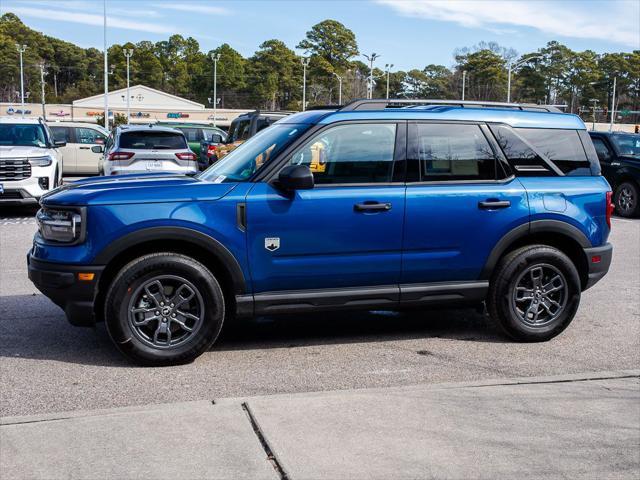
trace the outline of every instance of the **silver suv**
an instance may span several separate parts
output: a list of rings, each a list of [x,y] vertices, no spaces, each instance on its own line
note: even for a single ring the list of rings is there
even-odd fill
[[[104,147],[98,145],[91,148],[94,153],[104,153],[99,165],[100,172],[105,176],[114,175],[160,172],[186,174],[193,174],[198,172],[196,155],[189,148],[183,133],[176,129],[151,125],[141,126],[124,125],[115,128],[109,136]]]

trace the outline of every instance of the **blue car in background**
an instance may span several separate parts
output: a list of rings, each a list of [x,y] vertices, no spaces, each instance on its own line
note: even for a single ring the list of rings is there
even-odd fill
[[[254,136],[204,172],[194,176],[152,174],[90,179],[66,185],[43,197],[37,217],[39,228],[28,256],[29,276],[39,289],[65,310],[70,323],[87,326],[103,320],[116,346],[131,359],[146,366],[187,363],[211,347],[225,322],[243,316],[354,309],[393,309],[486,303],[489,316],[501,331],[517,341],[545,341],[561,333],[574,318],[583,292],[607,274],[613,250],[608,241],[612,209],[610,184],[600,175],[599,160],[581,119],[544,106],[450,101],[360,100],[339,109],[315,110],[288,116]]]

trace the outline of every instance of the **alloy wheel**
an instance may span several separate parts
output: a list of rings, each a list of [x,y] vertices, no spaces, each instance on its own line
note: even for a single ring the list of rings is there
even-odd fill
[[[512,309],[526,326],[533,328],[539,328],[544,327],[556,320],[563,312],[567,303],[568,291],[567,282],[563,274],[555,267],[549,264],[537,264],[529,267],[519,276],[516,282],[512,297]]]

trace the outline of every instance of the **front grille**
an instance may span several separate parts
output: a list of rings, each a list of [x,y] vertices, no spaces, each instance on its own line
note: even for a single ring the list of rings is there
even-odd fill
[[[17,181],[29,178],[31,175],[31,166],[27,158],[5,158],[0,160],[0,181]]]

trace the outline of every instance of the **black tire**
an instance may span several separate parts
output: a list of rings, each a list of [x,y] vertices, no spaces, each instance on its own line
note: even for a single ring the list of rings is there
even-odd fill
[[[619,216],[628,218],[631,217],[636,217],[640,215],[640,194],[638,185],[630,181],[622,183],[616,188],[613,201],[615,206],[615,211]]]
[[[221,331],[225,314],[224,295],[217,280],[205,266],[190,257],[174,253],[166,252],[146,255],[136,259],[124,266],[111,283],[105,299],[105,322],[109,335],[119,350],[136,363],[147,366],[165,366],[189,363],[212,346]],[[188,301],[182,301],[189,294],[193,294]],[[184,297],[181,292],[188,293]],[[185,315],[190,315],[194,320]]]
[[[505,255],[501,260],[492,276],[487,302],[487,306],[490,318],[501,331],[513,339],[524,342],[535,342],[546,341],[560,334],[572,321],[579,305],[581,293],[581,285],[578,272],[572,261],[563,253],[556,248],[544,245],[530,245],[518,249]],[[552,286],[548,287],[550,278],[555,280]],[[562,309],[555,306],[551,301],[561,305]],[[522,298],[518,297],[518,292],[523,293]],[[535,276],[539,279],[536,287]],[[543,321],[545,315],[548,322]],[[565,287],[559,287],[562,282]]]

